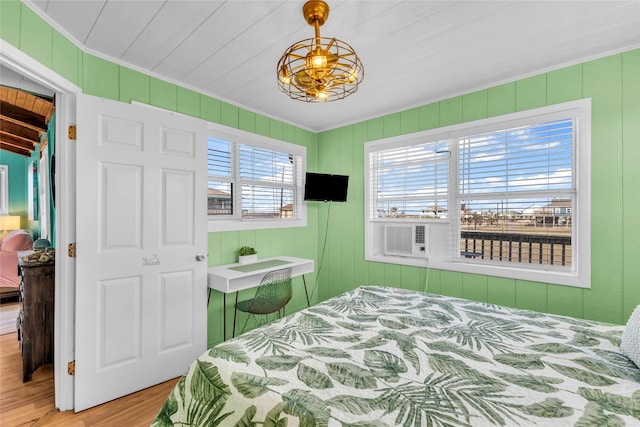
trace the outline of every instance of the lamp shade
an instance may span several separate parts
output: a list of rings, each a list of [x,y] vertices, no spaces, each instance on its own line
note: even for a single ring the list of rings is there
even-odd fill
[[[20,216],[0,216],[0,231],[4,231],[15,230],[20,228]]]

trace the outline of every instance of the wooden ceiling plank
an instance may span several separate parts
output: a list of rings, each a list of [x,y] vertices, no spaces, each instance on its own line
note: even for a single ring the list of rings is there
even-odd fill
[[[0,140],[0,149],[15,153],[26,157],[30,157],[31,155],[31,151],[18,148],[14,147],[14,146],[3,143],[1,139]]]
[[[31,139],[26,138],[7,132],[3,130],[0,130],[0,136],[5,137],[11,139],[15,141],[22,141],[25,143],[29,144],[33,147],[40,141],[36,142]]]
[[[44,117],[47,124],[50,119],[52,113],[55,108],[52,102],[43,99],[38,97],[37,96],[34,105],[33,111]]]
[[[33,95],[29,94],[25,97],[25,109],[27,109],[33,112],[37,113],[37,102],[39,98]]]
[[[0,116],[0,130],[8,134],[12,134],[25,139],[30,140],[37,142],[40,140],[41,135],[46,132],[41,130],[28,127],[17,121],[12,121],[9,119]]]
[[[0,111],[3,115],[23,122],[29,125],[36,127],[40,130],[45,131],[47,130],[47,124],[46,124],[43,116],[37,115],[30,111],[25,110],[9,103],[4,101],[0,101]]]
[[[16,100],[15,105],[28,111],[32,111],[32,104],[31,99],[27,93],[23,91],[16,91]]]
[[[29,157],[40,142],[40,150],[47,146],[47,125],[52,116],[55,109],[53,102],[45,98],[23,91],[8,87],[0,86],[0,149]]]
[[[27,96],[25,99],[25,104],[24,102],[25,109],[26,109],[38,114],[36,110],[36,100],[37,98],[33,96]]]
[[[11,147],[17,150],[21,150],[23,152],[33,152],[34,150],[27,147],[22,146],[18,144],[13,143],[5,141],[0,135],[0,141],[4,146]]]
[[[17,93],[15,105],[23,109],[30,111],[32,111],[33,103],[33,98],[29,97],[27,93],[21,91]]]
[[[30,139],[34,139],[38,138],[38,135],[45,131],[38,127],[32,126],[18,120],[0,114],[0,129],[1,129],[7,132],[17,134]]]
[[[3,88],[4,90],[2,96],[2,100],[5,100],[10,103],[15,104],[16,100],[17,93],[14,89],[10,88]]]
[[[31,111],[46,118],[51,116],[52,112],[55,108],[53,101],[31,93],[17,90],[13,88],[0,86],[0,100],[5,101],[11,104],[15,105],[28,111]]]
[[[42,116],[46,116],[47,106],[47,102],[43,100],[40,98],[35,97],[32,109],[33,112],[38,114]]]
[[[31,142],[27,142],[19,140],[10,135],[0,133],[0,141],[6,144],[29,151],[33,151],[35,147]]]
[[[47,124],[49,123],[52,117],[54,112],[55,112],[55,109],[52,104],[51,108],[49,110],[46,114],[45,116],[45,120]]]

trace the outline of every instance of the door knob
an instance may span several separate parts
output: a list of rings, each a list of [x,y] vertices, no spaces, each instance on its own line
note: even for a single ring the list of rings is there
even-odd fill
[[[195,257],[197,261],[204,261],[205,259],[205,255],[201,254],[203,253],[199,253],[195,255],[197,256]]]

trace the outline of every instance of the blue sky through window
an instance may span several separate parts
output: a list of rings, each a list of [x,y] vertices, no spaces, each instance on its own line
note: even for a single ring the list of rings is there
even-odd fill
[[[486,132],[457,139],[458,149],[458,190],[466,209],[481,212],[491,211],[498,212],[510,211],[521,212],[530,207],[550,203],[556,193],[561,197],[564,192],[571,192],[573,188],[573,151],[574,129],[573,118]],[[416,144],[372,153],[372,160],[376,178],[376,217],[447,217],[449,140]]]

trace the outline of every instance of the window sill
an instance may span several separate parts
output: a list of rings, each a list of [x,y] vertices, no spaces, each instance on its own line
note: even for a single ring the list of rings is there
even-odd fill
[[[517,280],[531,281],[545,283],[582,288],[590,288],[590,277],[582,277],[577,273],[572,271],[556,270],[551,270],[539,268],[528,268],[524,267],[514,268],[503,265],[482,263],[465,258],[451,260],[429,260],[429,267],[431,268],[482,275],[509,278]]]
[[[425,268],[429,266],[429,262],[427,258],[404,257],[400,256],[384,255],[370,255],[365,257],[366,261],[386,263],[418,267],[423,267]]]
[[[370,255],[365,257],[365,261],[377,262],[450,271],[489,276],[509,278],[517,280],[529,281],[583,288],[590,288],[590,277],[580,277],[577,273],[557,270],[545,270],[534,268],[510,268],[502,265],[494,264],[488,265],[485,263],[474,262],[466,258],[451,260],[439,260],[433,259],[383,255]]]
[[[377,218],[369,220],[372,223],[386,223],[409,224],[451,224],[451,219],[447,218],[446,219],[442,218],[401,218]]]
[[[238,231],[247,230],[270,229],[282,228],[305,227],[307,226],[306,218],[299,218],[301,219],[279,220],[254,220],[224,219],[208,220],[208,232]]]

